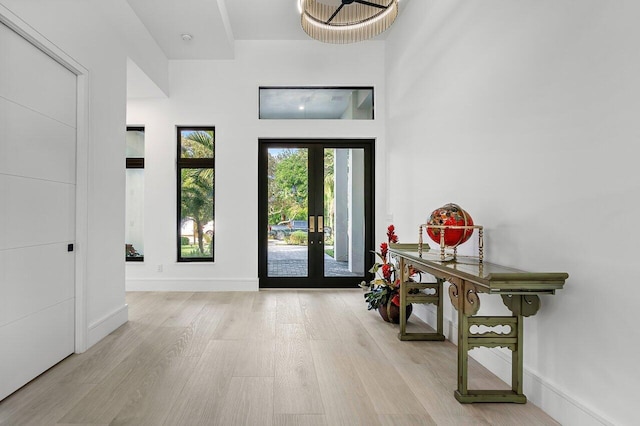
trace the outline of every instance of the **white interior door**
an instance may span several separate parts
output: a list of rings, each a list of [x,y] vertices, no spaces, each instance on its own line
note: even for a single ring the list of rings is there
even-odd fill
[[[75,238],[76,146],[76,76],[9,28],[0,23],[0,400],[4,398],[74,351],[74,283],[75,251],[68,251]]]

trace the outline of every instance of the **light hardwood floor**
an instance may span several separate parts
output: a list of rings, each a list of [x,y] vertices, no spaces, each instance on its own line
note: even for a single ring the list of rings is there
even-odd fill
[[[192,293],[135,292],[127,294],[130,320],[85,353],[69,357],[0,403],[0,425],[394,425],[553,425],[557,423],[532,404],[459,404],[452,395],[456,385],[456,347],[448,342],[401,342],[396,338],[397,326],[384,323],[376,312],[367,311],[361,290],[317,291],[276,290],[256,292]],[[471,359],[470,366],[470,387],[509,387]],[[411,327],[424,328],[424,324],[412,317]]]

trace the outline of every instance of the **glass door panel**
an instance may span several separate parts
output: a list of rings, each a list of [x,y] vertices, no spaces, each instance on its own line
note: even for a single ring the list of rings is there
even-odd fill
[[[323,222],[324,242],[324,277],[355,277],[364,276],[365,272],[365,177],[364,148],[325,148],[324,153],[324,218]]]
[[[308,230],[308,190],[309,150],[305,148],[267,148],[267,205],[268,227],[267,268],[267,277],[307,277],[309,273]]]

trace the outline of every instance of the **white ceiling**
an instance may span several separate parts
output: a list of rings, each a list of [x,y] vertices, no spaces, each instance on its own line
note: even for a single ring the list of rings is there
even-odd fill
[[[226,59],[233,58],[235,40],[308,40],[309,38],[301,27],[297,0],[127,0],[137,15],[169,59]],[[181,35],[187,33],[194,37],[190,42],[182,40]],[[401,16],[404,3],[409,0],[404,0],[399,3]],[[385,38],[385,32],[376,38]]]

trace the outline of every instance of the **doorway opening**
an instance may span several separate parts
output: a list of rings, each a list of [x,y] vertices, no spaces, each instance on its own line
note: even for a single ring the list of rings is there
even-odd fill
[[[354,287],[368,275],[368,266],[372,262],[374,188],[373,166],[374,162],[374,140],[284,140],[262,139],[259,143],[259,273],[261,288],[294,288]]]

